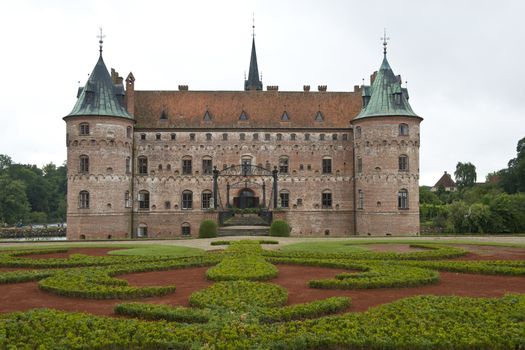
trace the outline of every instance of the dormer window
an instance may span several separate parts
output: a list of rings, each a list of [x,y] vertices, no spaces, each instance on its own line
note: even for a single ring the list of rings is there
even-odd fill
[[[167,114],[165,110],[164,109],[161,113],[160,118],[162,120],[167,120],[168,118]]]
[[[289,117],[286,111],[284,111],[281,117],[281,121],[289,121]]]
[[[246,111],[242,111],[239,117],[240,122],[241,121],[245,121],[248,120],[248,117],[246,113],[244,112]]]
[[[320,122],[322,122],[324,119],[324,117],[322,113],[320,112],[322,111],[318,111],[315,116],[315,121]]]
[[[401,92],[397,92],[399,93],[394,93],[394,101],[396,105],[400,105],[401,103]]]

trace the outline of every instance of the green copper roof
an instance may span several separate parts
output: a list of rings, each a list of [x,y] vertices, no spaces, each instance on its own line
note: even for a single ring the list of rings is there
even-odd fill
[[[388,62],[385,54],[382,64],[371,86],[363,86],[363,97],[364,105],[361,111],[355,119],[370,117],[385,116],[409,116],[418,117],[413,111],[408,102],[408,93],[406,89],[401,87],[401,83],[398,78],[394,74]]]
[[[260,82],[257,60],[254,37],[252,40],[252,47],[251,54],[249,71],[248,78],[245,82],[245,91],[252,90],[263,90],[263,85],[261,81]]]
[[[101,54],[97,63],[84,87],[79,90],[77,101],[73,109],[67,116],[113,116],[134,119],[126,110],[122,104],[124,93],[124,89],[122,85],[114,85]]]

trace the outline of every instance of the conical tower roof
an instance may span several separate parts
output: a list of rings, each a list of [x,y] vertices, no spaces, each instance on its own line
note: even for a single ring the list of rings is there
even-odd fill
[[[259,76],[255,44],[255,41],[253,37],[252,42],[252,47],[251,54],[249,71],[248,78],[245,82],[245,91],[252,90],[262,90],[263,86]]]
[[[133,119],[123,106],[121,102],[124,95],[124,90],[123,86],[114,84],[103,60],[101,52],[98,60],[89,78],[84,87],[79,89],[78,99],[72,111],[66,116],[109,116]]]
[[[366,101],[368,96],[369,98],[363,107],[361,111],[354,120],[368,117],[391,116],[400,116],[419,117],[412,109],[408,101],[408,93],[406,89],[401,87],[401,81],[394,73],[391,68],[386,57],[386,52],[385,52],[382,64],[376,75],[371,87],[363,87],[363,95]]]

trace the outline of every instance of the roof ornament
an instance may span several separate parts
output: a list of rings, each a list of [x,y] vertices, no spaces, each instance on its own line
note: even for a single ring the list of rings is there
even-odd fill
[[[254,13],[252,13],[252,36],[254,39],[255,35],[255,31],[254,18]]]
[[[102,27],[98,28],[100,29],[100,34],[96,37],[99,38],[99,49],[100,55],[102,55],[103,47],[103,38],[105,38],[105,34],[104,36],[103,33]]]
[[[383,42],[383,52],[385,57],[386,57],[387,51],[387,41],[391,40],[390,39],[390,38],[386,36],[386,28],[384,28],[384,36],[381,38],[380,38]]]

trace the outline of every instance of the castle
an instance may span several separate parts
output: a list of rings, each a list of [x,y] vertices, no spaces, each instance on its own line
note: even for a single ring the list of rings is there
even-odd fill
[[[67,215],[68,239],[98,239],[143,237],[160,238],[197,236],[200,223],[207,218],[222,223],[231,213],[233,208],[257,208],[266,220],[284,219],[290,224],[292,236],[419,235],[419,175],[420,117],[410,108],[407,89],[402,86],[401,77],[394,74],[387,59],[385,40],[382,65],[371,77],[369,86],[356,86],[350,92],[332,92],[320,85],[317,91],[310,91],[310,86],[304,86],[302,91],[279,91],[278,86],[267,86],[265,92],[258,71],[255,43],[253,38],[248,78],[244,82],[244,91],[193,91],[181,84],[176,91],[143,91],[135,89],[135,76],[130,72],[125,81],[112,69],[110,74],[103,60],[101,39],[99,58],[84,87],[79,88],[75,107],[64,119],[67,127],[68,209]]]

